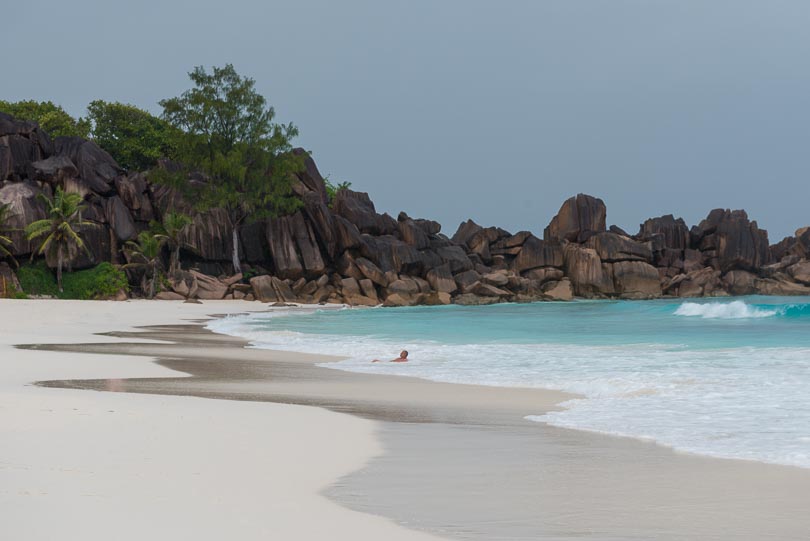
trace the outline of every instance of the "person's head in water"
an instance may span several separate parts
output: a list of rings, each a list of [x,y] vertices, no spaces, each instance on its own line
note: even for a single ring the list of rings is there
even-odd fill
[[[400,359],[407,359],[408,355],[408,351],[406,350],[402,350],[400,354]]]

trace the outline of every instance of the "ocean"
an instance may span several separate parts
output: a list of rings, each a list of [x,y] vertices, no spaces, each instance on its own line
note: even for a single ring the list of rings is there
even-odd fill
[[[541,415],[527,410],[526,419],[551,425],[651,440],[681,451],[719,457],[745,459],[810,468],[810,297],[741,297],[732,299],[629,301],[578,301],[566,303],[503,304],[475,307],[458,306],[354,309],[314,309],[235,316],[211,322],[209,329],[250,339],[254,347],[348,356],[347,360],[323,366],[349,371],[414,376],[436,381],[510,387],[537,387],[569,391],[583,397],[564,402],[564,410]],[[402,348],[410,351],[409,364],[371,363],[372,358],[393,359]]]

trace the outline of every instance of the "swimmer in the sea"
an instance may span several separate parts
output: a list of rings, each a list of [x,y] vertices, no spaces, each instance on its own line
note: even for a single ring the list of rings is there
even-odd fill
[[[390,361],[387,362],[390,362],[399,363],[408,362],[408,351],[405,350],[401,351],[401,352],[399,357]],[[384,362],[377,359],[376,359],[371,362]]]

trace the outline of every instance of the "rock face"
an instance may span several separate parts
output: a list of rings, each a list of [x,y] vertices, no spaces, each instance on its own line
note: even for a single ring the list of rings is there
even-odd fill
[[[661,297],[662,292],[661,283],[657,270],[651,265],[642,261],[620,261],[612,264],[612,275],[615,293],[621,298],[628,299],[649,299]]]
[[[558,213],[551,221],[544,231],[544,238],[548,241],[555,241],[584,242],[590,233],[606,231],[606,206],[602,200],[585,194],[579,194],[569,199],[563,204]]]
[[[168,187],[151,184],[146,174],[123,171],[107,153],[92,142],[70,137],[51,140],[35,123],[18,121],[0,112],[0,203],[9,205],[10,217],[6,225],[16,258],[29,256],[35,247],[25,240],[22,230],[33,221],[47,217],[41,197],[51,197],[57,187],[83,195],[87,206],[81,233],[92,255],[78,253],[69,264],[74,268],[88,267],[102,261],[123,262],[122,246],[171,211],[188,213],[193,221],[180,238],[182,271],[171,277],[161,298],[208,299],[234,298],[267,302],[345,302],[352,305],[483,304],[506,301],[569,300],[575,297],[647,299],[664,295],[711,296],[734,294],[806,294],[810,289],[810,227],[769,247],[767,234],[741,210],[716,209],[691,231],[683,219],[668,215],[645,220],[635,236],[614,225],[606,229],[607,210],[602,200],[582,193],[565,201],[539,238],[528,230],[515,233],[465,220],[450,238],[443,234],[440,223],[399,213],[396,219],[378,211],[367,193],[341,189],[331,202],[322,176],[308,151],[294,149],[304,165],[293,180],[293,192],[301,201],[300,209],[290,215],[241,224],[236,232],[226,212],[218,208],[202,213]],[[232,275],[231,256],[235,242],[252,278]],[[165,160],[159,166],[174,172],[180,169]],[[189,183],[209,181],[200,175],[190,175]]]
[[[754,270],[771,262],[767,232],[759,229],[756,222],[749,221],[747,214],[743,210],[730,211],[732,210],[715,209],[697,226],[691,232],[692,244],[698,247],[701,251],[706,252],[712,265],[724,272],[737,269],[744,270]]]

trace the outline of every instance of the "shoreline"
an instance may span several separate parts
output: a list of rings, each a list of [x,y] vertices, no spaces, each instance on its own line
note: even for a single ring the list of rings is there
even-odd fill
[[[810,530],[810,523],[802,518],[800,502],[810,496],[810,472],[804,469],[742,460],[687,455],[651,442],[555,427],[526,420],[516,412],[530,402],[532,410],[555,407],[566,395],[431,382],[416,378],[370,375],[314,366],[312,356],[243,348],[245,342],[231,337],[224,341],[198,324],[191,344],[176,335],[190,328],[154,328],[139,332],[111,333],[118,338],[171,339],[178,342],[66,345],[55,350],[157,356],[159,366],[192,374],[191,378],[134,379],[123,382],[122,392],[158,394],[182,394],[245,401],[257,400],[311,405],[379,420],[378,432],[386,452],[331,485],[325,493],[350,508],[390,518],[409,527],[454,537],[519,539],[531,534],[549,538],[578,534],[599,539],[625,539],[642,534],[675,539],[688,535],[707,535],[720,539],[760,539],[769,532],[780,531],[780,539],[803,539]],[[101,389],[105,380],[51,381],[43,385]],[[743,482],[744,491],[729,498],[726,490]],[[542,514],[528,503],[541,504]],[[458,504],[460,494],[468,504]]]
[[[437,541],[436,537],[404,529],[383,518],[355,512],[322,497],[322,490],[381,451],[371,422],[321,409],[271,403],[202,400],[183,396],[151,396],[117,392],[89,393],[83,390],[37,386],[30,382],[53,378],[76,380],[104,377],[110,391],[118,391],[126,378],[185,378],[189,375],[165,368],[148,356],[90,355],[78,346],[75,352],[48,352],[48,343],[93,342],[115,348],[115,329],[138,335],[136,327],[153,322],[188,325],[187,320],[207,320],[211,312],[244,312],[243,302],[194,304],[142,302],[128,303],[0,300],[0,499],[0,538],[44,540],[67,538],[139,540],[152,538],[239,539],[394,539],[400,541]],[[166,345],[142,334],[127,339],[140,345]],[[46,345],[27,349],[14,348],[19,343]]]

